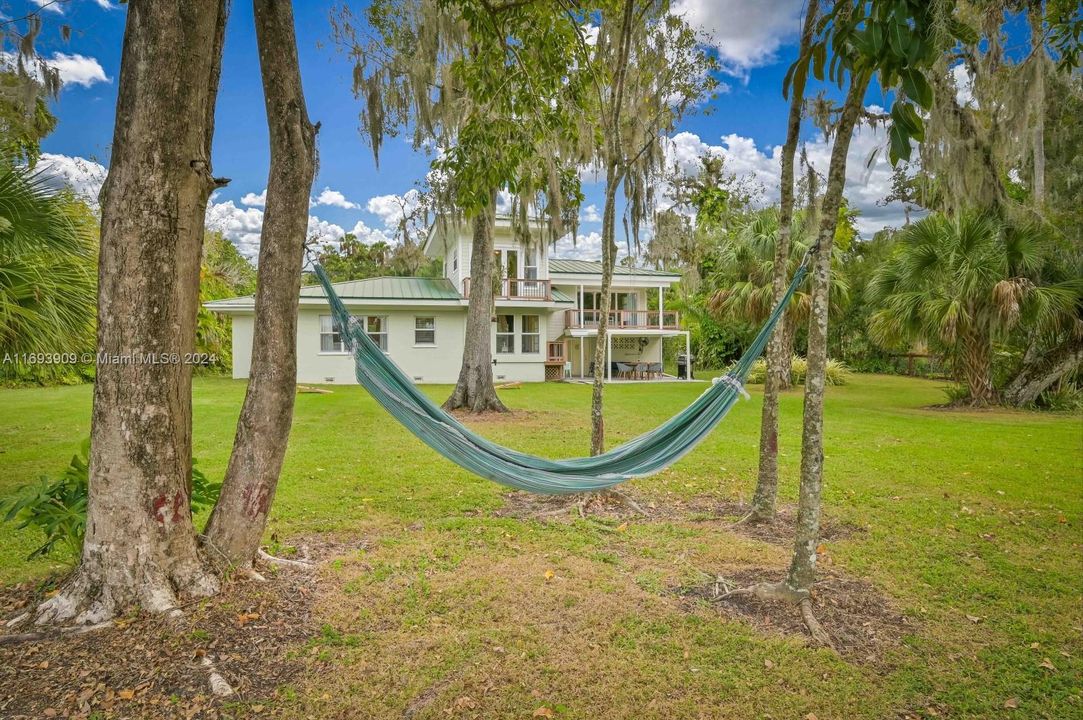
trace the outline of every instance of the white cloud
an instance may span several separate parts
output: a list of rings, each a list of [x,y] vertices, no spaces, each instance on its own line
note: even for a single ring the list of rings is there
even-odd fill
[[[382,230],[369,228],[367,224],[359,220],[349,232],[364,244],[370,245],[381,241],[391,245],[395,241]]]
[[[411,189],[401,195],[391,194],[376,196],[368,200],[366,209],[380,218],[386,228],[398,228],[404,216],[408,216],[418,205],[421,195],[417,189]]]
[[[781,45],[799,33],[803,2],[799,0],[763,0],[759,2],[748,2],[744,0],[676,0],[672,12],[683,17],[692,26],[708,32],[713,39],[711,43],[718,53],[724,69],[733,75],[746,76],[749,68],[770,63]]]
[[[79,54],[68,54],[57,52],[46,62],[51,66],[57,69],[64,84],[77,85],[88,87],[100,82],[110,83],[111,79],[107,75],[97,59]]]
[[[83,158],[49,153],[42,153],[35,168],[46,176],[50,185],[58,188],[65,187],[69,188],[79,197],[93,207],[97,207],[99,194],[107,173],[106,168],[97,162]]]
[[[960,63],[951,68],[950,72],[951,78],[956,87],[956,101],[960,107],[976,107],[977,103],[974,97],[973,90],[973,79],[969,72],[964,64]]]
[[[887,128],[862,126],[855,131],[848,153],[845,194],[850,206],[861,212],[857,222],[858,229],[865,238],[886,226],[900,226],[905,220],[903,203],[877,204],[891,191],[892,169],[884,149],[887,137]],[[762,195],[753,199],[759,206],[779,201],[781,145],[760,150],[753,140],[734,134],[723,136],[719,145],[711,145],[693,133],[683,132],[671,137],[666,148],[667,164],[690,176],[700,171],[698,158],[706,153],[723,157],[725,171],[736,175],[739,181],[762,186]],[[810,163],[823,178],[827,175],[832,145],[822,134],[804,144]],[[871,166],[867,164],[874,151],[878,151]],[[882,112],[879,108],[869,107],[871,112]]]
[[[582,209],[582,213],[580,219],[581,222],[600,222],[602,218],[599,212],[597,205],[592,204]]]
[[[257,194],[250,192],[245,194],[240,201],[243,205],[255,207],[264,207],[266,203],[266,197],[267,191],[265,188],[261,193]]]
[[[32,3],[44,10],[61,14],[63,13],[63,4],[57,0],[32,0]]]
[[[94,0],[97,5],[102,8],[108,10],[119,9],[119,5],[115,5],[110,2],[110,0]]]
[[[212,203],[208,205],[205,220],[205,224],[208,229],[220,232],[235,245],[244,256],[253,260],[258,254],[264,212],[256,208],[238,208],[232,200],[222,203]]]
[[[330,189],[327,186],[315,199],[311,201],[311,205],[316,206],[321,205],[339,207],[345,209],[357,209],[361,206],[351,201],[347,200],[343,193],[339,191]]]
[[[550,257],[555,258],[584,260],[597,262],[601,259],[602,251],[601,233],[594,231],[587,234],[578,234],[573,242],[570,234],[566,235],[558,240],[550,250]],[[619,239],[617,245],[617,262],[628,254],[627,249]]]

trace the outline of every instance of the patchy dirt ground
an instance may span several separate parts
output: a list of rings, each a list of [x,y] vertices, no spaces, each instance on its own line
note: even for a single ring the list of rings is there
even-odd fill
[[[654,498],[622,490],[618,493],[591,493],[582,507],[583,515],[606,521],[669,522],[686,522],[698,524],[713,524],[743,536],[778,545],[789,547],[793,541],[796,523],[796,507],[789,505],[780,506],[775,520],[769,523],[756,523],[738,522],[749,511],[746,505],[705,495],[684,500],[669,498]],[[504,505],[492,513],[498,517],[541,520],[572,519],[579,517],[578,504],[583,496],[547,496],[515,491],[504,494]],[[849,538],[865,531],[860,526],[824,517],[821,528],[821,541],[828,542]]]
[[[297,652],[313,633],[311,610],[317,573],[285,566],[260,568],[268,582],[232,581],[217,596],[188,604],[183,617],[171,620],[158,616],[137,615],[121,619],[112,626],[82,634],[51,634],[41,639],[0,645],[0,717],[13,719],[51,717],[80,718],[220,718],[265,714],[261,702],[274,698],[304,669]],[[39,588],[26,584],[0,589],[0,605],[6,618],[18,615],[42,598]],[[228,698],[216,698],[210,691],[208,659],[236,693]],[[321,548],[320,556],[334,555],[336,547]]]
[[[915,622],[895,608],[890,600],[869,583],[848,577],[840,573],[821,571],[821,579],[815,584],[812,595],[814,615],[831,637],[835,649],[844,657],[853,662],[883,665],[889,652],[901,645],[901,636],[916,632]],[[810,637],[797,606],[786,602],[767,600],[748,595],[724,595],[729,590],[777,579],[783,574],[776,568],[755,568],[724,575],[721,581],[689,588],[677,588],[677,594],[687,599],[708,601],[722,613],[742,620],[765,632],[794,636]]]

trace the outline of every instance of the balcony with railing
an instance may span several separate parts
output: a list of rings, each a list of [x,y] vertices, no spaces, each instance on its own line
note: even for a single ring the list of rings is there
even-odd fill
[[[494,297],[499,300],[525,300],[548,301],[552,300],[551,280],[510,278],[504,278],[499,281],[499,285],[494,281]],[[469,298],[472,278],[468,277],[463,280],[463,296]]]
[[[679,313],[667,311],[663,312],[644,310],[635,311],[621,310],[611,310],[608,316],[608,327],[614,329],[649,329],[672,330],[679,329]],[[566,310],[565,327],[569,329],[596,329],[600,322],[602,315],[601,311],[588,309],[582,310]]]

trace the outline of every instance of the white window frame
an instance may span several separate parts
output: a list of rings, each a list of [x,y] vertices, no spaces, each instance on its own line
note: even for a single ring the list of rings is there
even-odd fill
[[[414,316],[415,326],[414,331],[415,335],[414,342],[415,347],[432,347],[436,346],[436,320],[435,316]],[[422,340],[420,334],[426,333],[430,339],[426,340]],[[430,321],[427,327],[422,327],[422,321]]]
[[[343,341],[341,330],[333,315],[319,315],[319,354],[324,355],[330,355],[347,354],[348,352]],[[324,336],[331,336],[332,340],[331,345],[333,349],[327,350],[324,349]],[[325,329],[325,318],[329,323],[330,329]]]
[[[515,350],[515,315],[511,314],[497,314],[496,335],[496,353],[503,355],[514,354]],[[504,317],[510,318],[510,329],[506,331],[500,331],[500,318]],[[501,340],[506,341],[508,349],[502,351],[501,346]]]
[[[389,316],[385,315],[365,315],[357,318],[363,325],[366,333],[380,348],[385,353],[389,352],[389,347],[388,343],[389,337],[388,327],[389,321]],[[380,331],[375,331],[371,330],[369,321],[377,318],[380,322]]]
[[[541,351],[541,320],[540,315],[532,314],[525,314],[520,316],[520,346],[522,354],[539,354]],[[527,318],[532,318],[536,323],[536,330],[533,332],[527,332]],[[526,344],[528,339],[533,339],[535,347],[529,351]]]

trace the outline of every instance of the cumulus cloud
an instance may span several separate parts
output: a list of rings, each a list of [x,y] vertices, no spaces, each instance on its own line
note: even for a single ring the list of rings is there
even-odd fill
[[[66,85],[80,85],[84,87],[89,87],[97,83],[111,83],[111,78],[107,76],[103,68],[97,59],[79,54],[68,54],[56,52],[47,60],[48,64],[58,70],[62,81]]]
[[[100,7],[104,9],[110,10],[115,9],[119,9],[119,6],[111,3],[110,0],[94,0],[96,4]]]
[[[79,54],[69,54],[56,52],[51,56],[43,59],[44,63],[58,71],[62,83],[62,87],[76,85],[88,87],[98,83],[109,83],[113,80],[107,75],[97,59]],[[19,60],[13,52],[3,51],[0,55],[0,66],[10,69],[14,67]],[[41,69],[36,62],[25,63],[27,71],[33,76],[41,80]]]
[[[342,192],[325,187],[323,191],[315,198],[311,202],[312,207],[321,205],[338,207],[345,209],[357,209],[361,206],[351,201],[347,200]]]
[[[676,0],[672,12],[683,17],[693,27],[706,31],[712,37],[711,44],[717,52],[724,69],[731,74],[745,77],[750,68],[770,63],[781,45],[799,33],[803,3],[799,0],[768,0],[753,3],[742,0]]]
[[[394,243],[393,238],[388,236],[384,230],[370,228],[364,221],[358,221],[349,232],[364,244],[370,245],[379,242],[384,242],[390,245]]]
[[[960,107],[976,107],[977,103],[974,97],[973,90],[973,78],[964,64],[960,63],[951,68],[951,78],[956,88],[956,101]]]
[[[94,161],[84,158],[48,153],[42,153],[36,167],[47,179],[50,185],[58,189],[65,187],[71,189],[73,193],[93,207],[97,207],[99,194],[107,173],[106,167]]]
[[[602,218],[597,205],[592,204],[582,209],[582,213],[580,219],[581,222],[600,222]]]
[[[405,216],[409,216],[417,207],[420,201],[421,193],[416,189],[411,189],[402,195],[390,194],[371,197],[366,204],[367,211],[377,216],[384,224],[386,228],[397,228]]]
[[[574,243],[570,233],[557,241],[550,250],[550,257],[554,258],[584,260],[598,262],[602,256],[601,234],[596,231],[585,234],[581,233],[576,236]],[[622,243],[618,241],[617,262],[628,254],[627,249]]]
[[[251,192],[247,193],[242,197],[240,202],[244,205],[254,207],[264,207],[266,203],[266,197],[267,191],[265,188],[261,193],[257,194]]]
[[[884,205],[879,204],[891,190],[892,170],[886,155],[887,129],[882,126],[872,127],[862,126],[855,132],[848,154],[845,195],[851,207],[861,212],[857,222],[858,229],[865,238],[884,227],[901,225],[905,218],[903,203],[895,202]],[[693,133],[681,132],[669,139],[665,149],[668,165],[689,176],[699,172],[699,157],[706,154],[723,157],[726,171],[735,174],[738,180],[763,189],[755,199],[757,205],[764,205],[779,202],[781,146],[760,149],[752,139],[733,134],[722,136],[718,145],[712,145]],[[809,162],[818,174],[826,178],[833,144],[821,134],[804,144]],[[870,112],[882,112],[880,108],[870,107]]]

